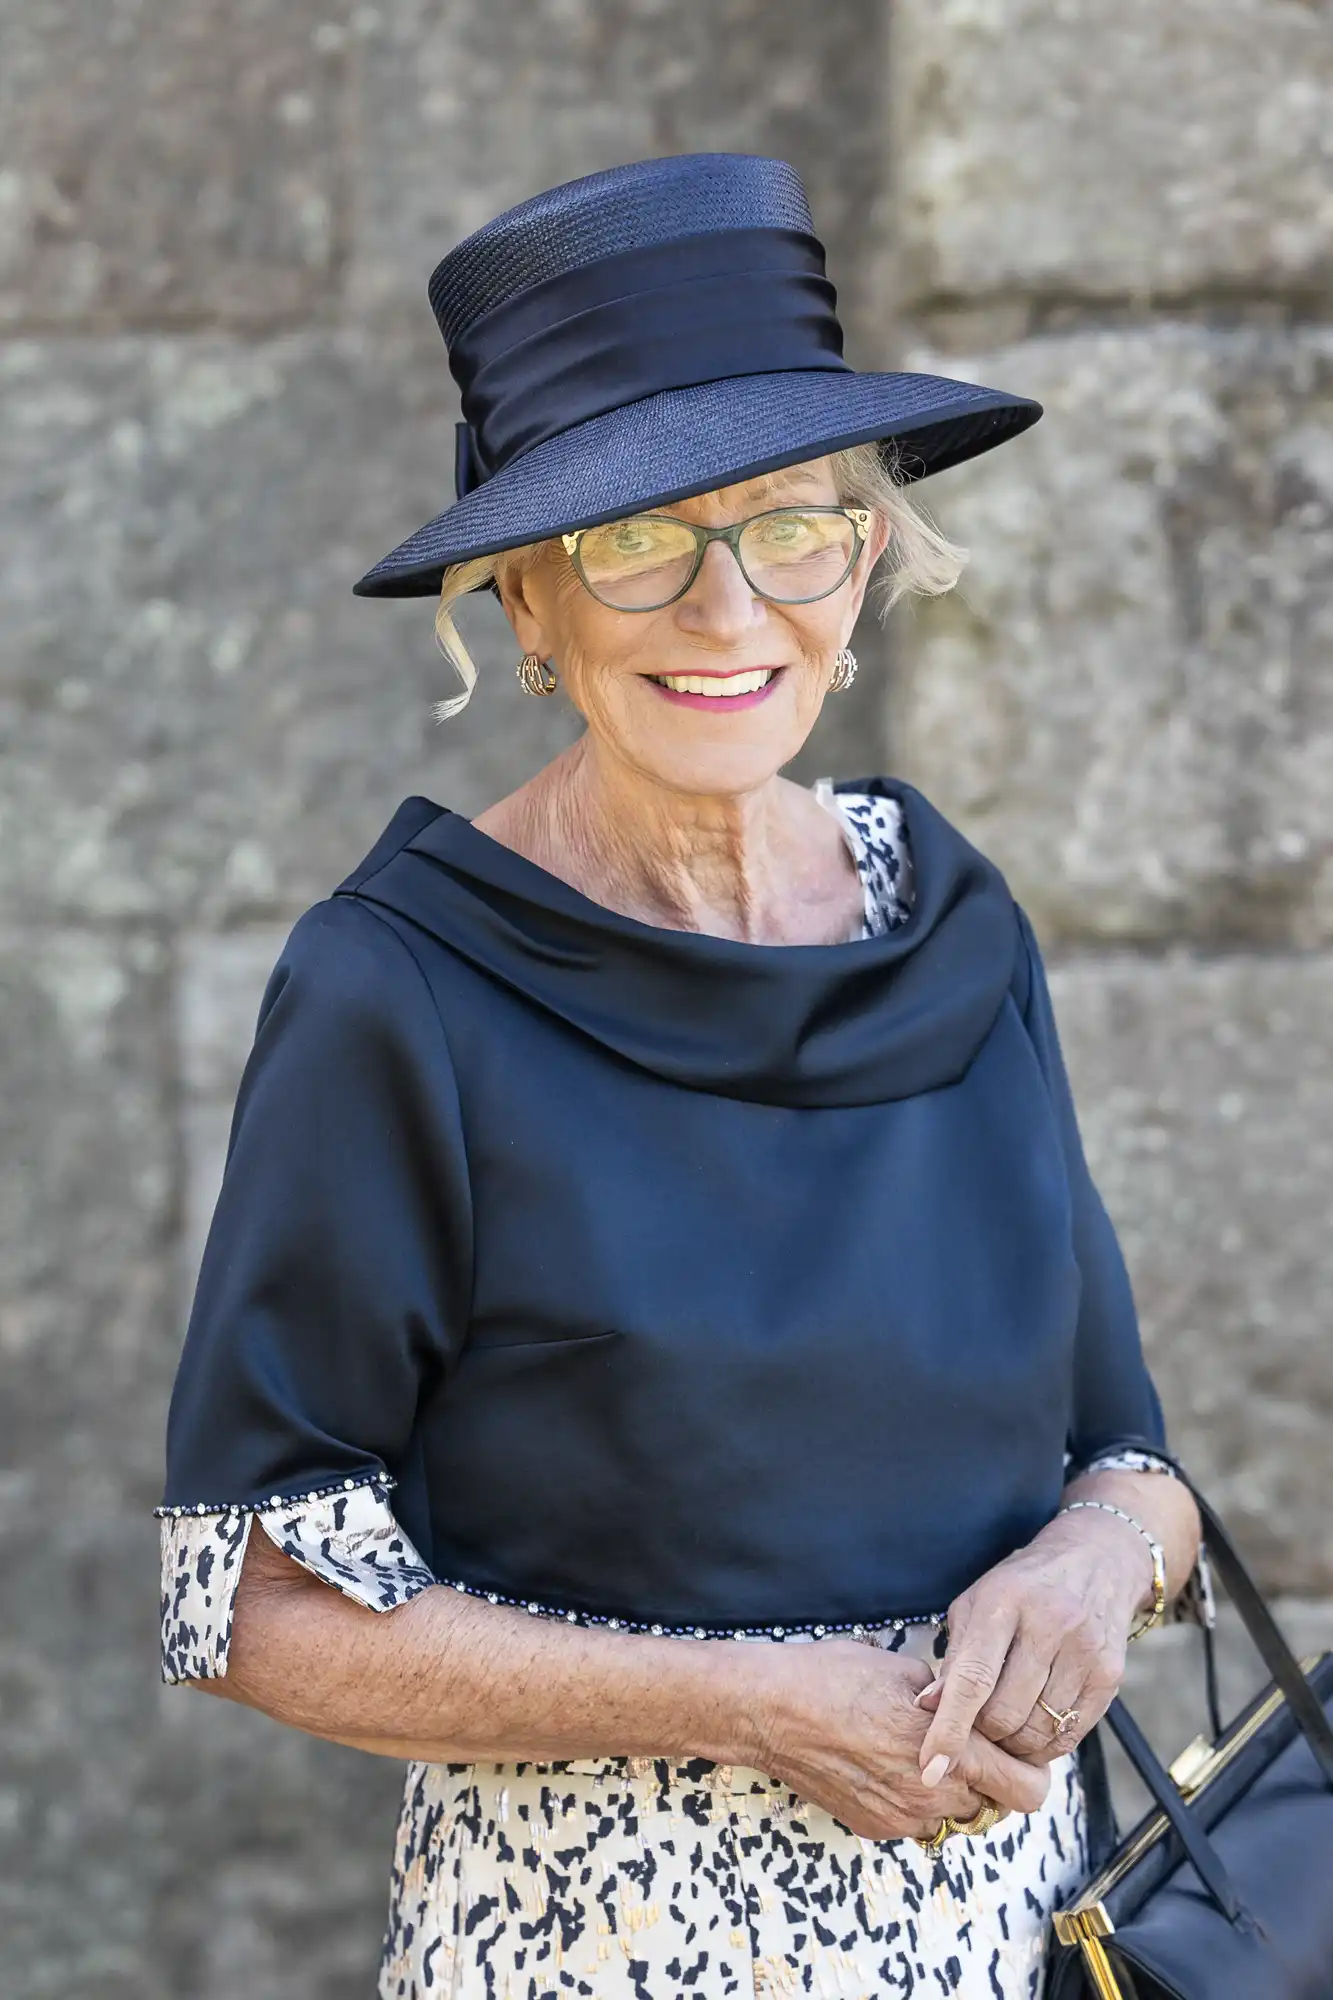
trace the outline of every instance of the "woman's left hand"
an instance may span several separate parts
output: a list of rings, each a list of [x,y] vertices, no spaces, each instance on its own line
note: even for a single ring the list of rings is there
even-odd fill
[[[1029,1543],[989,1571],[949,1606],[949,1644],[938,1679],[918,1697],[918,1705],[934,1716],[920,1752],[923,1778],[935,1767],[939,1778],[962,1751],[973,1727],[1011,1753],[1034,1763],[1047,1763],[1070,1751],[1101,1717],[1115,1695],[1123,1675],[1127,1637],[1137,1611],[1151,1591],[1152,1558],[1144,1538],[1112,1515],[1082,1510],[1059,1515]],[[1077,1719],[1063,1729],[1038,1703],[1039,1697],[1057,1712],[1077,1711]]]

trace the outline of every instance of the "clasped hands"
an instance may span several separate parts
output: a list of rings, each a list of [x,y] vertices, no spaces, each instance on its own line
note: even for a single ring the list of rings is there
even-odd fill
[[[948,1607],[949,1644],[937,1677],[918,1659],[845,1641],[824,1641],[817,1647],[763,1649],[778,1680],[762,1718],[761,1766],[865,1838],[930,1838],[946,1818],[968,1822],[990,1803],[1007,1812],[1031,1813],[1047,1796],[1050,1762],[1072,1750],[1105,1712],[1122,1679],[1128,1630],[1151,1585],[1151,1556],[1139,1537],[1109,1515],[1058,1515],[1033,1541],[988,1571]],[[1077,1715],[1061,1729],[1049,1711]]]
[[[1072,1750],[1105,1713],[1123,1678],[1127,1638],[1135,1612],[1151,1583],[1152,1554],[1116,1521],[1059,1514],[1032,1542],[991,1569],[951,1605],[948,1615],[949,1645],[938,1676],[915,1697],[915,1705],[931,1717],[919,1753],[922,1784],[933,1790],[964,1757],[974,1732],[1015,1759],[1040,1768]]]

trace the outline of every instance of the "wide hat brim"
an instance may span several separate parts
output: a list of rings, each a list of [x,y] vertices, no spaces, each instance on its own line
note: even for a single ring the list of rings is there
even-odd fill
[[[582,422],[526,450],[400,543],[353,586],[364,597],[436,596],[449,566],[683,499],[862,442],[891,443],[899,479],[910,483],[973,458],[1032,426],[1043,412],[1036,401],[962,381],[920,373],[878,373],[836,369],[797,369],[733,377],[661,391]]]

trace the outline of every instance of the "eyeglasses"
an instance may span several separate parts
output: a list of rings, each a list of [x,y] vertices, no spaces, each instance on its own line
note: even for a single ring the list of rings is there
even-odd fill
[[[597,600],[610,608],[637,613],[660,609],[682,597],[694,582],[709,544],[715,540],[727,542],[749,587],[758,596],[779,603],[809,603],[826,596],[842,585],[857,561],[869,531],[872,510],[828,505],[768,510],[726,527],[704,528],[670,515],[643,514],[562,535],[561,539],[579,580]]]

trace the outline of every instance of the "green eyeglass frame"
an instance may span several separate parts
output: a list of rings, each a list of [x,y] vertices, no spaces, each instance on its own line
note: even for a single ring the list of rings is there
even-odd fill
[[[749,588],[758,596],[774,603],[806,603],[818,601],[841,587],[857,563],[867,538],[874,511],[869,509],[826,504],[790,505],[768,509],[725,527],[708,528],[684,521],[678,516],[643,514],[624,518],[669,521],[676,527],[688,529],[696,541],[695,558],[683,585],[658,604],[630,606],[616,605],[601,597],[588,580],[579,554],[582,538],[593,530],[592,526],[562,534],[561,540],[582,585],[600,602],[629,614],[659,610],[685,596],[695,581],[710,542],[721,540],[727,543]],[[791,514],[838,514],[850,521],[855,531],[855,539],[845,569],[834,583],[806,598],[776,598],[756,586],[746,570],[740,549],[740,536],[753,522],[777,515]]]

